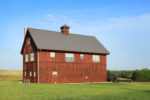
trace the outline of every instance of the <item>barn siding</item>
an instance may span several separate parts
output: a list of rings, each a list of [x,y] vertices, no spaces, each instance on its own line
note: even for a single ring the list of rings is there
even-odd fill
[[[74,62],[65,62],[65,53],[60,53],[56,52],[55,54],[55,58],[51,58],[50,56],[50,52],[45,52],[41,51],[39,54],[40,60],[40,83],[72,83],[89,82],[105,82],[106,80],[106,55],[101,55],[100,58],[100,63],[93,63],[92,60],[92,55],[90,54],[84,54],[84,59],[80,59],[80,54],[74,54]],[[52,74],[53,71],[57,71],[58,72],[58,76],[57,77],[53,77]],[[88,76],[88,79],[85,78],[85,76]]]
[[[27,38],[29,37],[26,37],[25,42],[25,46],[23,50],[23,80],[28,79],[30,79],[30,82],[35,83],[37,83],[37,64],[36,61],[37,63],[36,57],[37,59],[37,55],[36,52],[33,50],[32,41],[29,45],[28,40]],[[30,62],[30,53],[31,53],[34,52],[34,62]],[[28,54],[29,56],[29,62],[25,62],[25,55]],[[36,72],[36,77],[33,76],[34,72]],[[32,76],[30,78],[30,72],[32,72]],[[25,71],[27,75],[25,77]]]

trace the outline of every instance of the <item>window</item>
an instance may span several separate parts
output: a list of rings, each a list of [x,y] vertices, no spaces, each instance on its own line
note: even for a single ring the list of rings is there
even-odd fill
[[[57,75],[57,71],[53,71],[52,74],[52,76],[56,77]]]
[[[92,58],[93,62],[100,62],[100,60],[99,55],[93,55]]]
[[[36,72],[34,72],[34,77],[36,77]]]
[[[66,53],[65,56],[66,62],[73,62],[74,60],[74,54],[70,53]]]
[[[80,54],[80,59],[84,59],[84,54]]]
[[[30,61],[34,61],[34,53],[33,51],[30,55]]]
[[[29,45],[31,40],[29,36],[28,38],[28,43]]]
[[[30,78],[32,75],[32,71],[30,71]]]
[[[24,73],[24,76],[26,76],[26,70]]]
[[[53,58],[55,57],[55,52],[50,52],[50,57]]]
[[[26,62],[30,61],[28,59],[28,54],[26,54],[25,57],[25,62]]]

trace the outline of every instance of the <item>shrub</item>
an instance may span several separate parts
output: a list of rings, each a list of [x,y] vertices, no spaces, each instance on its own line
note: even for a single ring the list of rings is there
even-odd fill
[[[134,81],[142,82],[146,82],[150,81],[150,70],[146,69],[141,69],[143,70],[138,70],[134,71],[132,78]]]

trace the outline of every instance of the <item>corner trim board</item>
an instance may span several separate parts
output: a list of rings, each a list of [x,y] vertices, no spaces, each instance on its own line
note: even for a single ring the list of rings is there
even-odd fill
[[[39,50],[38,52],[38,85],[39,83]]]

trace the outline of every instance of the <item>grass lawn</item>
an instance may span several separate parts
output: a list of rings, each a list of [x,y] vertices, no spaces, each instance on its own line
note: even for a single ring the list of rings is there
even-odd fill
[[[150,100],[150,83],[107,83],[100,83],[80,84],[20,84],[19,81],[0,81],[0,100]]]
[[[150,100],[150,83],[99,83],[79,84],[23,84],[19,83],[22,81],[16,81],[22,79],[22,72],[20,71],[10,71],[0,70],[0,100]]]

